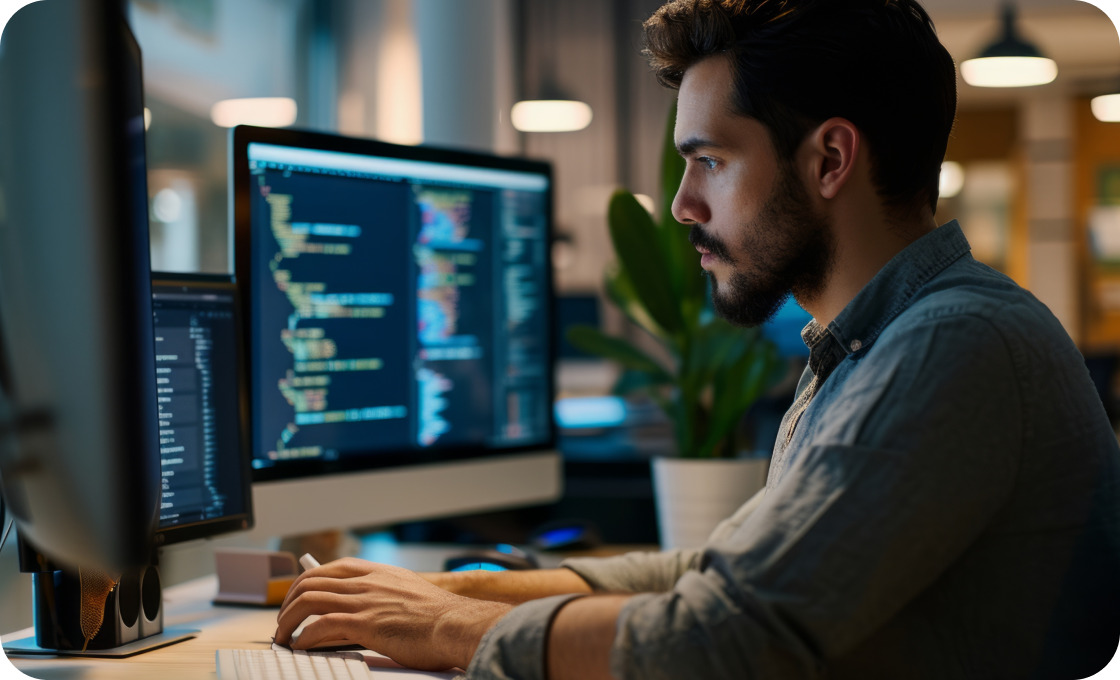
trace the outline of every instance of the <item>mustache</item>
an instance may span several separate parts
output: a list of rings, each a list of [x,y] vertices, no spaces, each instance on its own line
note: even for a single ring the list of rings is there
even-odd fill
[[[688,235],[688,239],[693,246],[705,249],[718,258],[733,263],[735,259],[730,256],[729,250],[723,242],[703,229],[702,225],[698,224],[694,224],[690,229]]]

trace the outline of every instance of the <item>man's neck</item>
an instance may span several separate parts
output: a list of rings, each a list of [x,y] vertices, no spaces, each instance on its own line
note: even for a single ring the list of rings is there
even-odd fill
[[[891,221],[882,218],[865,220],[837,220],[834,224],[836,243],[835,259],[827,282],[823,289],[811,299],[797,301],[822,327],[830,324],[852,300],[890,260],[909,245],[937,227],[932,214],[922,218],[904,222]]]

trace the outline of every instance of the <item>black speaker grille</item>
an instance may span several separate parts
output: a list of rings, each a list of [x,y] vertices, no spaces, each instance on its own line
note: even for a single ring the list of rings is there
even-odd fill
[[[159,614],[162,597],[161,583],[158,571],[155,567],[148,567],[144,572],[141,595],[144,614],[147,620],[154,621]]]
[[[118,603],[121,620],[125,627],[130,628],[136,624],[139,615],[141,594],[140,589],[140,576],[137,570],[129,570],[122,575],[118,588]]]

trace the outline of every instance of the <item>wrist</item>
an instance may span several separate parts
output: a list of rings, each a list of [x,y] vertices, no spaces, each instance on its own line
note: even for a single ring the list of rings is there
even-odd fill
[[[469,665],[484,635],[502,618],[513,609],[513,605],[496,602],[460,597],[454,606],[448,609],[438,620],[434,631],[437,639],[449,651],[451,664],[465,670]]]

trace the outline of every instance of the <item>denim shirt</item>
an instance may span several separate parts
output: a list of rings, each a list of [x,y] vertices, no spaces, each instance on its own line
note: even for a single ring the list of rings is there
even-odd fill
[[[1077,348],[1048,309],[1011,280],[974,260],[959,225],[952,221],[911,244],[887,264],[826,328],[812,321],[802,333],[812,353],[794,404],[782,421],[765,489],[716,529],[703,549],[565,561],[598,592],[636,592],[619,615],[610,668],[618,679],[724,678],[1083,678],[1108,663],[1120,639],[1120,449]],[[544,679],[544,652],[549,622],[569,596],[529,602],[511,611],[483,640],[467,673],[470,678]]]

